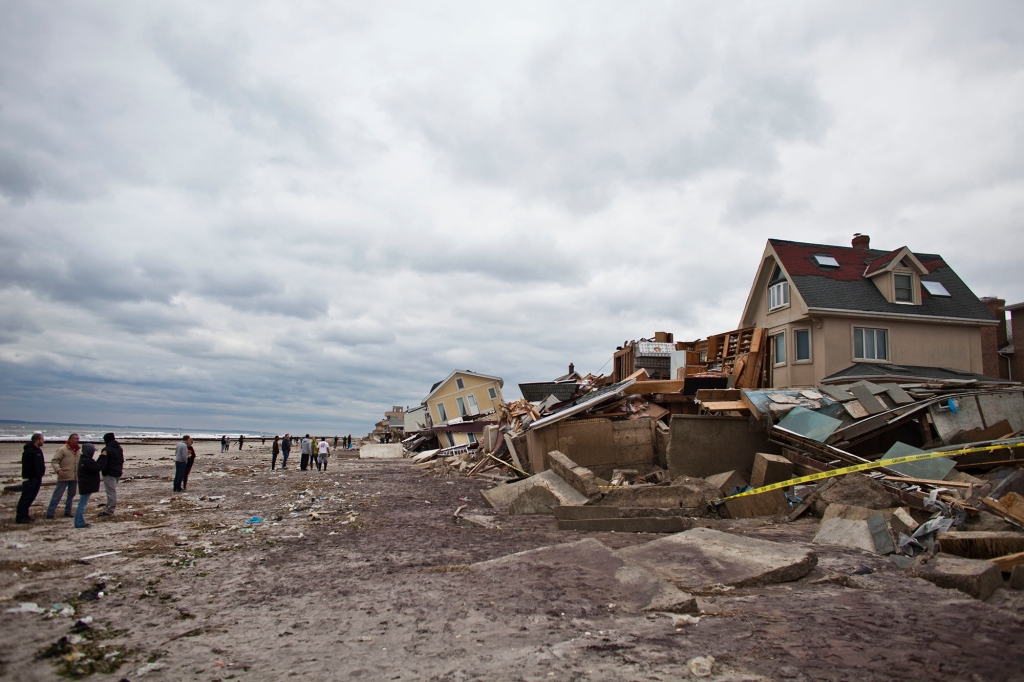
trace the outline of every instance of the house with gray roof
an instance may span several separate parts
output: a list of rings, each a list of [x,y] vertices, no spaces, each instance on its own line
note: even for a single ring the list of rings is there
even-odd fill
[[[890,250],[871,249],[868,236],[857,234],[849,247],[768,239],[738,327],[758,326],[768,328],[773,387],[816,387],[824,378],[844,372],[864,373],[872,365],[908,366],[920,374],[928,367],[974,374],[983,373],[982,329],[1000,324],[998,320],[939,254],[915,253],[905,246]]]

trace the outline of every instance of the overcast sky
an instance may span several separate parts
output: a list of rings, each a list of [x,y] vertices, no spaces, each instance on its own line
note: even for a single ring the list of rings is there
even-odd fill
[[[847,245],[854,232],[868,233],[874,246],[940,253],[977,294],[1024,302],[1022,210],[1024,206],[1024,3],[549,2],[529,3],[246,2],[0,2],[0,419],[365,433],[390,405],[418,405],[433,383],[459,367],[504,377],[507,398],[518,397],[517,382],[551,379],[573,362],[580,371],[608,371],[615,345],[662,330],[690,339],[734,329],[768,237]]]

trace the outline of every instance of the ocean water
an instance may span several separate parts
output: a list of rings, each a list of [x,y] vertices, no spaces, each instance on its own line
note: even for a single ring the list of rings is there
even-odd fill
[[[190,429],[175,427],[147,427],[89,424],[34,423],[18,421],[0,420],[0,441],[27,441],[33,433],[42,433],[47,441],[63,441],[72,433],[78,433],[82,441],[102,441],[103,434],[113,431],[119,440],[138,439],[176,439],[187,433],[198,439],[220,438],[223,434],[234,440],[240,435],[258,438],[264,434],[236,431],[212,431],[201,429]]]

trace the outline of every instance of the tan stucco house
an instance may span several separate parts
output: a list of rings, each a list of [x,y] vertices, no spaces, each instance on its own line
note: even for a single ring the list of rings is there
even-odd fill
[[[455,370],[445,379],[434,384],[422,403],[426,408],[433,429],[437,434],[441,447],[470,444],[478,441],[485,425],[497,423],[495,419],[486,419],[486,415],[494,415],[497,405],[503,401],[501,390],[504,381],[500,378],[465,370]]]
[[[1000,324],[988,309],[939,255],[915,253],[905,246],[892,250],[871,249],[868,236],[855,234],[851,247],[803,243],[771,239],[767,243],[743,312],[740,327],[754,326],[768,328],[773,387],[813,387],[835,375],[864,376],[897,373],[927,376],[930,368],[977,374],[983,373],[981,328]]]

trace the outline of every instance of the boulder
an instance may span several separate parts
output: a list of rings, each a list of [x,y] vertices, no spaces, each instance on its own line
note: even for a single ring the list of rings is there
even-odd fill
[[[1016,590],[1024,590],[1024,565],[1013,566],[1011,573],[1009,583],[1009,588]]]
[[[688,592],[714,592],[720,586],[758,586],[786,582],[803,578],[818,562],[814,552],[799,546],[740,536],[704,528],[695,528],[685,532],[619,550],[620,555],[646,568],[659,577]]]
[[[534,476],[508,484],[502,484],[486,490],[482,490],[481,494],[488,506],[497,509],[506,510],[514,500],[530,488],[540,485],[548,488],[555,496],[559,500],[558,504],[573,505],[585,504],[588,500],[552,471],[548,470]]]
[[[940,553],[913,565],[907,569],[908,574],[930,581],[940,587],[948,589],[956,589],[978,599],[985,600],[1002,584],[1001,572],[995,563],[988,561],[969,559]]]
[[[839,504],[856,506],[879,510],[896,508],[902,505],[902,501],[900,497],[882,484],[860,473],[853,473],[840,477],[837,482],[819,496],[812,506],[813,513],[818,516],[822,516],[830,504]]]

